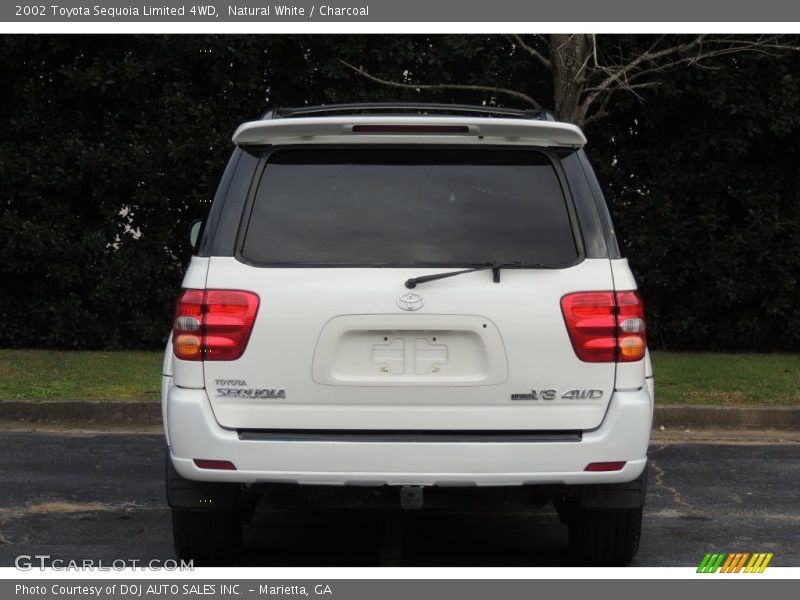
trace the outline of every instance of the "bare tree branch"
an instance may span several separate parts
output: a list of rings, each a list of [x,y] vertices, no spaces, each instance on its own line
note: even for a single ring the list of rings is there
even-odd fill
[[[441,83],[439,84],[420,84],[406,83],[388,80],[383,79],[370,74],[361,67],[356,67],[349,63],[341,59],[336,59],[343,65],[366,79],[383,85],[405,89],[420,90],[452,90],[479,91],[503,94],[520,99],[538,109],[542,109],[541,105],[531,97],[521,92],[512,89],[494,86],[480,85],[454,84]]]
[[[638,91],[659,86],[661,73],[684,66],[711,69],[723,68],[712,60],[740,53],[757,53],[775,56],[790,51],[800,51],[796,38],[783,35],[748,36],[711,34],[682,36],[662,35],[652,38],[645,47],[621,37],[603,39],[591,34],[568,34],[530,35],[508,34],[504,37],[538,66],[543,66],[551,73],[554,106],[560,118],[582,126],[601,120],[608,115],[611,100],[620,89],[643,99]],[[475,91],[508,96],[540,109],[540,105],[533,97],[519,90],[501,86],[448,83],[412,83],[407,73],[396,80],[383,79],[340,59],[341,64],[366,79],[382,85],[411,90],[452,90]]]
[[[626,64],[614,69],[600,66],[600,70],[607,72],[608,75],[599,85],[595,86],[595,91],[587,97],[586,102],[590,105],[597,99],[602,91],[607,89],[616,84],[622,87],[625,85],[624,78],[632,71],[644,62],[655,61],[666,56],[673,54],[678,54],[689,51],[701,44],[705,36],[699,35],[692,40],[684,44],[677,45],[663,49],[659,51],[655,51],[653,46],[648,50],[640,54]]]
[[[512,34],[508,36],[513,40],[513,42],[523,49],[549,70],[552,70],[552,62],[533,47],[525,43],[521,36],[517,34]]]
[[[594,66],[595,68],[599,67],[598,54],[598,49],[596,35],[591,33],[592,47],[592,52],[591,54],[593,58],[594,62]]]
[[[606,75],[599,84],[585,88],[581,94],[588,94],[581,103],[585,115],[589,113],[591,106],[601,100],[603,105],[607,104],[608,92],[614,89],[633,90],[648,87],[655,87],[656,83],[634,83],[645,77],[672,69],[682,65],[692,65],[701,66],[702,61],[731,54],[749,52],[771,54],[783,51],[796,51],[800,48],[780,42],[781,36],[766,36],[755,39],[742,39],[726,36],[710,38],[704,35],[699,35],[684,44],[677,44],[660,50],[656,49],[665,36],[660,37],[646,50],[625,63],[615,66],[605,66],[595,62],[595,70]],[[593,115],[600,113],[600,108]]]
[[[594,56],[596,62],[596,51],[597,53],[596,39],[595,35],[591,33],[590,37],[592,45],[592,50],[586,54],[585,58],[582,62],[573,79],[575,82],[583,84],[588,80],[590,75],[589,70],[589,63],[593,56]]]
[[[657,65],[651,68],[638,71],[628,77],[628,81],[634,81],[642,77],[661,72],[674,68],[682,64],[687,64],[701,66],[702,61],[717,57],[733,54],[746,53],[758,53],[770,55],[776,51],[791,50],[798,51],[800,48],[789,46],[770,44],[762,44],[754,42],[745,42],[734,40],[730,47],[713,50],[705,50],[695,55],[678,59]]]
[[[600,90],[597,88],[587,88],[582,91],[585,93],[590,93],[598,91],[605,92],[607,93],[613,91],[620,89],[627,91],[639,89],[657,87],[659,83],[654,81],[649,82],[637,83],[627,83],[623,86],[608,88]]]
[[[585,117],[582,125],[585,126],[595,121],[601,120],[609,115],[609,113],[607,109],[612,96],[616,90],[611,89],[607,91],[603,100],[597,110],[592,114]]]
[[[565,37],[564,41],[559,45],[551,48],[551,54],[555,55],[556,54],[564,51],[564,47],[572,41],[578,34],[572,34]]]

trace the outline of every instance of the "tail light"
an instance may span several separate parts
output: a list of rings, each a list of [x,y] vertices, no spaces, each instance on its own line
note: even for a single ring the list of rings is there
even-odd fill
[[[643,305],[641,299],[636,291],[622,292],[582,292],[565,295],[561,301],[561,308],[573,348],[579,359],[586,362],[632,362],[640,360],[644,357],[646,349],[646,338]]]
[[[176,357],[183,360],[229,361],[238,359],[243,353],[247,345],[259,306],[259,297],[251,292],[232,290],[201,290],[187,289],[182,292],[177,303],[173,325],[173,349]]]
[[[585,468],[585,472],[601,472],[618,471],[623,469],[626,465],[626,461],[616,461],[612,462],[597,462],[588,464]]]
[[[237,470],[235,466],[232,462],[224,460],[204,459],[193,459],[194,464],[199,468],[203,469],[226,470]]]

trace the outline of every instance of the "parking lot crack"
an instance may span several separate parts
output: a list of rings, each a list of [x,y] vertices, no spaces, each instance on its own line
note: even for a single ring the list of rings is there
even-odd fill
[[[667,484],[665,477],[666,473],[663,468],[656,461],[650,458],[649,463],[655,474],[655,485],[665,489],[675,503],[680,507],[684,509],[685,513],[689,516],[703,516],[704,512],[685,500],[679,490],[672,486]]]
[[[5,536],[3,532],[3,528],[4,528],[6,524],[6,520],[2,519],[4,520],[0,520],[0,545],[10,545],[12,542],[7,538]]]

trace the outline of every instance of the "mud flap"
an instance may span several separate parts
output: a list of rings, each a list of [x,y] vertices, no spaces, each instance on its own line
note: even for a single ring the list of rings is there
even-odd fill
[[[579,508],[591,510],[612,509],[632,509],[641,508],[645,503],[648,474],[648,469],[646,465],[641,475],[636,479],[628,483],[588,486],[579,489],[576,495],[576,501]]]
[[[194,481],[183,479],[175,470],[167,450],[166,457],[166,492],[168,504],[171,508],[221,510],[229,510],[239,507],[241,488],[239,484]]]

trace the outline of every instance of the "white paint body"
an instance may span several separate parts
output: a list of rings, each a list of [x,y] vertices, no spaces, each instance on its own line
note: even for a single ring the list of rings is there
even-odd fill
[[[163,399],[167,434],[174,464],[181,475],[189,479],[252,483],[272,481],[333,484],[500,485],[551,483],[571,484],[628,481],[638,476],[645,465],[652,413],[652,389],[645,377],[648,359],[626,364],[580,362],[573,351],[560,310],[560,298],[568,292],[613,289],[616,279],[628,290],[634,285],[625,262],[594,258],[564,270],[503,269],[500,283],[493,283],[491,271],[476,272],[420,285],[413,292],[424,299],[424,307],[410,313],[397,306],[407,278],[436,271],[428,269],[275,269],[250,267],[232,258],[193,259],[183,287],[246,289],[258,293],[261,305],[247,349],[238,361],[199,362],[172,360],[172,373],[165,371]],[[239,440],[238,429],[429,430],[582,430],[581,442],[503,443],[270,442]],[[242,380],[248,388],[284,389],[285,399],[217,397],[218,380]],[[229,460],[237,466],[236,472],[196,469],[193,458]],[[552,400],[511,401],[511,394],[554,388],[559,396]],[[622,472],[584,473],[589,462],[627,461]],[[571,389],[599,389],[602,398],[577,400],[559,397]],[[417,358],[420,349],[431,358]]]
[[[345,442],[242,441],[235,430],[219,425],[205,391],[172,387],[167,396],[169,434],[173,464],[182,477],[194,480],[258,483],[269,482],[335,485],[423,485],[502,486],[536,484],[582,484],[627,482],[639,476],[645,466],[651,419],[651,399],[646,389],[615,393],[604,420],[598,428],[584,433],[581,442],[505,443]],[[232,461],[238,467],[235,471],[198,469],[192,458],[212,458]],[[588,462],[627,460],[623,470],[607,472],[584,472]],[[385,427],[392,427],[388,415]]]
[[[644,469],[653,408],[652,373],[648,357],[635,363],[584,363],[575,356],[561,312],[560,299],[569,292],[637,289],[625,260],[586,259],[567,269],[503,269],[497,284],[488,270],[425,283],[411,290],[424,301],[416,311],[404,310],[398,299],[407,292],[405,279],[440,272],[447,269],[373,268],[268,268],[249,266],[232,257],[194,258],[183,281],[183,288],[248,290],[257,294],[261,303],[247,348],[239,360],[195,362],[165,360],[162,394],[167,437],[176,470],[186,479],[248,483],[273,482],[343,485],[495,485],[608,483],[631,481]],[[581,431],[580,442],[426,442],[316,441],[246,441],[239,438],[239,429],[366,431]],[[233,139],[242,144],[301,142],[398,142],[397,136],[353,135],[348,129],[353,122],[385,123],[387,118],[349,118],[265,120],[241,126]],[[469,134],[447,137],[447,143],[491,143],[580,146],[585,140],[580,130],[570,125],[537,121],[458,118],[470,127]],[[245,382],[241,388],[284,390],[283,398],[226,397],[218,392],[232,381]],[[237,470],[197,469],[192,459],[228,460]],[[584,472],[589,462],[626,461],[621,471]],[[512,400],[512,396],[541,390],[556,390],[554,399]],[[573,390],[594,390],[590,397],[578,399],[563,396]],[[392,123],[416,122],[419,118],[397,117]],[[442,141],[443,136],[426,137],[423,142]]]

